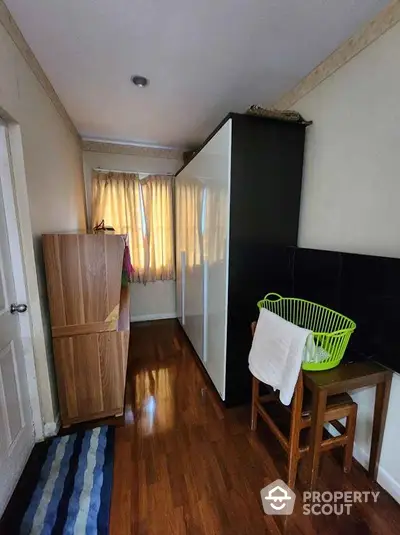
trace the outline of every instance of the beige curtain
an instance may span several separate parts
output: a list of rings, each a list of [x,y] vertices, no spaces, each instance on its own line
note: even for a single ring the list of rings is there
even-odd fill
[[[92,183],[92,228],[104,219],[105,225],[114,227],[117,233],[128,234],[132,261],[134,269],[134,282],[143,282],[170,279],[174,278],[173,218],[172,207],[172,179],[168,177],[149,177],[141,182],[137,174],[125,173],[103,173],[94,171]]]
[[[173,187],[172,178],[167,176],[150,176],[141,181],[148,242],[149,258],[147,276],[147,280],[151,281],[160,280],[169,280],[175,278],[174,242],[173,221]]]

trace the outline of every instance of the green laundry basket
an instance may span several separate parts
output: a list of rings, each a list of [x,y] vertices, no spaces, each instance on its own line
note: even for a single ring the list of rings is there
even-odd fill
[[[327,370],[333,368],[339,364],[343,356],[349,341],[351,334],[355,331],[356,325],[352,320],[328,308],[312,302],[296,298],[284,298],[278,294],[274,293],[268,293],[265,298],[257,303],[259,309],[264,308],[301,327],[311,330],[313,334],[315,346],[315,351],[320,357],[319,362],[303,362],[302,367],[304,370],[315,371]]]

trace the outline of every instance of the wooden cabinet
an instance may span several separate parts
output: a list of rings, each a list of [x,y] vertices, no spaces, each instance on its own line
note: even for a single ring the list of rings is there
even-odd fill
[[[122,236],[99,234],[54,234],[43,236],[43,246],[53,343],[54,359],[57,381],[62,426],[87,420],[122,414],[124,406],[124,398],[129,339],[129,288],[121,286],[123,259],[125,243]]]

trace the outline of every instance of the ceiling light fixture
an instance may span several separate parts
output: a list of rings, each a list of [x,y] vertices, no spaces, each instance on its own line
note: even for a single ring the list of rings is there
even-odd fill
[[[138,87],[145,87],[149,84],[149,80],[145,77],[140,75],[133,75],[131,78],[132,83]]]

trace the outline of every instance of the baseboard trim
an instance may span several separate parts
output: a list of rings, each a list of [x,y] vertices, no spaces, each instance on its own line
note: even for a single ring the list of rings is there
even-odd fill
[[[377,482],[393,497],[396,502],[400,503],[400,482],[395,480],[389,473],[389,472],[382,467],[382,465],[379,465],[378,470]],[[353,453],[354,458],[366,469],[368,469],[369,459],[369,454],[363,449],[355,443]]]
[[[394,498],[396,502],[400,503],[400,482],[395,480],[380,464],[378,470],[378,475],[377,480],[378,484],[382,487]],[[368,453],[356,443],[354,443],[353,453],[353,457],[368,471],[369,459],[369,453]],[[338,431],[329,423],[324,425],[325,427],[331,435],[335,436],[339,435]]]
[[[60,428],[60,423],[59,416],[57,416],[56,420],[52,422],[48,422],[44,424],[44,438],[48,438],[53,437],[57,435]]]
[[[172,319],[177,318],[177,314],[178,313],[174,312],[173,313],[155,314],[145,315],[131,316],[130,319],[131,322],[139,322],[150,321],[166,319]]]

